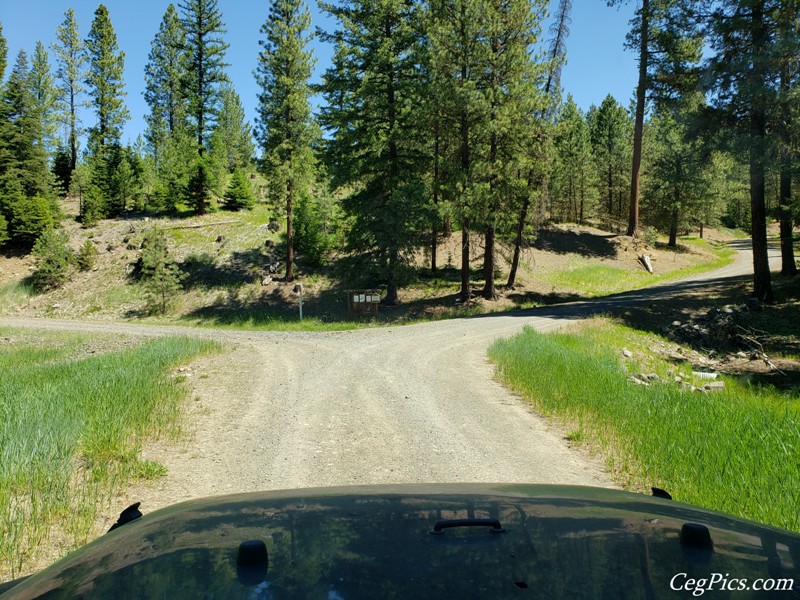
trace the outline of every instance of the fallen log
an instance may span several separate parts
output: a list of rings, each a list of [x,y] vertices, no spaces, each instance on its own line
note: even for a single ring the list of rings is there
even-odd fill
[[[638,257],[638,258],[641,263],[650,274],[654,273],[650,259],[649,255],[643,254]]]

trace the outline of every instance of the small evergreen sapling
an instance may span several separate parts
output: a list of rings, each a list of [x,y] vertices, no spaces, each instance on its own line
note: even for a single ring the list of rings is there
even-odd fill
[[[76,263],[80,271],[90,271],[94,266],[98,256],[98,252],[93,242],[87,239],[81,247],[76,255]]]
[[[224,208],[228,210],[252,209],[255,204],[255,197],[247,175],[243,170],[237,169],[232,176],[230,184],[225,194],[225,198]]]
[[[163,314],[167,311],[171,301],[181,289],[181,282],[185,276],[171,257],[167,244],[166,235],[158,229],[152,229],[145,235],[141,255],[141,275],[142,283],[148,296],[148,306],[151,311]]]
[[[35,289],[40,292],[51,290],[60,287],[68,281],[70,268],[74,260],[74,256],[68,245],[69,237],[66,231],[49,228],[42,233],[33,246],[32,253],[35,258],[35,269],[32,274],[32,278]]]

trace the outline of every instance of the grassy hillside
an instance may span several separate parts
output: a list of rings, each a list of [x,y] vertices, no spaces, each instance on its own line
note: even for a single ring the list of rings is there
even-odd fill
[[[360,326],[346,308],[345,290],[382,287],[353,257],[333,255],[326,266],[313,268],[299,259],[297,281],[289,283],[282,282],[283,234],[268,226],[275,216],[263,205],[253,210],[234,213],[219,212],[201,217],[151,218],[143,216],[103,221],[93,228],[84,229],[71,218],[64,221],[74,251],[90,239],[100,253],[94,269],[88,272],[74,271],[65,287],[45,294],[34,294],[29,277],[34,261],[26,255],[0,256],[0,315],[64,317],[97,320],[143,319],[152,321],[291,329],[342,328]],[[395,323],[525,307],[596,296],[639,287],[701,269],[713,268],[729,260],[730,253],[717,246],[723,236],[710,232],[710,241],[683,238],[677,250],[658,244],[653,248],[638,240],[583,226],[554,226],[540,231],[537,239],[524,249],[517,284],[513,289],[504,289],[512,247],[500,242],[496,280],[502,295],[495,301],[476,300],[468,306],[458,305],[460,236],[457,232],[439,243],[437,273],[430,272],[429,249],[421,248],[409,262],[399,307],[381,307],[378,322]],[[182,290],[166,315],[149,314],[145,291],[137,279],[137,266],[145,233],[156,225],[167,234],[171,253],[184,275]],[[474,288],[477,296],[482,284],[482,239],[473,238]],[[304,285],[304,323],[298,323],[298,296],[293,292],[297,282]],[[642,252],[651,255],[657,275],[647,274],[636,259]]]

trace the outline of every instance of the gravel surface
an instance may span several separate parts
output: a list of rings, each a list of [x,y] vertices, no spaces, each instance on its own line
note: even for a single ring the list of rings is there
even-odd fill
[[[671,295],[677,296],[705,279],[740,275],[752,268],[745,246],[735,264],[715,273],[605,299],[502,315],[443,321],[400,327],[328,333],[247,332],[35,319],[0,319],[0,325],[139,335],[185,334],[210,337],[223,342],[229,351],[198,360],[185,371],[192,391],[187,420],[188,438],[176,445],[160,442],[145,451],[145,456],[165,464],[169,474],[154,483],[132,489],[127,496],[140,501],[147,512],[178,501],[210,495],[250,491],[355,484],[438,482],[521,482],[613,486],[600,463],[569,447],[559,431],[545,424],[529,407],[493,379],[493,367],[486,358],[487,347],[498,338],[513,335],[527,325],[548,332],[591,313]]]

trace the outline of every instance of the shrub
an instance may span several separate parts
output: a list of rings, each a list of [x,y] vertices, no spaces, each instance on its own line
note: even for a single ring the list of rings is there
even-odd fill
[[[96,247],[91,241],[87,239],[76,255],[76,263],[80,271],[90,271],[95,265],[98,254]]]
[[[60,287],[68,280],[69,272],[74,257],[68,245],[69,237],[66,231],[49,228],[39,237],[33,247],[32,252],[36,261],[35,269],[32,275],[33,284],[36,290],[41,292]]]
[[[655,247],[658,242],[658,230],[654,227],[641,227],[641,236],[645,243],[651,247]]]

